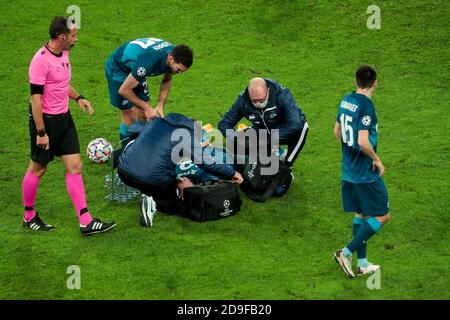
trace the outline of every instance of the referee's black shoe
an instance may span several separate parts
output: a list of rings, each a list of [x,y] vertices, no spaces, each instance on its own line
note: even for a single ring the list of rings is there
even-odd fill
[[[54,226],[47,224],[41,220],[37,212],[35,216],[32,220],[28,221],[26,221],[24,217],[23,222],[23,226],[32,230],[37,231],[45,231],[50,232],[54,230]]]
[[[108,222],[103,222],[98,219],[93,218],[91,222],[87,225],[86,226],[80,225],[80,226],[81,235],[89,235],[106,232],[112,229],[116,226],[116,222],[106,223]]]

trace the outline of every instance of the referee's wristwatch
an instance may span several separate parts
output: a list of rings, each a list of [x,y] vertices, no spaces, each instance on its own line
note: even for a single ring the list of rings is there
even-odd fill
[[[79,95],[75,98],[75,100],[78,104],[78,101],[82,99],[84,100],[87,98],[83,97],[85,96]]]
[[[37,131],[37,135],[40,137],[44,137],[46,134],[45,128],[43,129],[38,129]]]

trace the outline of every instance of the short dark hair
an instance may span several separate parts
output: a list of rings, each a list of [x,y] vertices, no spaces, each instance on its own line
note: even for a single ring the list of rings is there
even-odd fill
[[[49,32],[51,39],[55,39],[61,34],[66,34],[70,32],[71,31],[68,26],[70,24],[74,24],[74,23],[73,19],[68,22],[68,19],[62,16],[56,16],[52,21],[49,28]]]
[[[357,69],[355,76],[356,78],[356,83],[357,87],[362,89],[371,88],[374,84],[377,78],[377,74],[374,68],[368,65],[363,65]]]
[[[171,53],[176,63],[180,63],[184,65],[185,67],[189,68],[192,66],[193,62],[193,50],[189,47],[187,45],[181,44],[179,45],[178,45],[173,49]]]

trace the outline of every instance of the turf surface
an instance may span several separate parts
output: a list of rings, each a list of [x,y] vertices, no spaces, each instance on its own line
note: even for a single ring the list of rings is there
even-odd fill
[[[47,40],[48,26],[53,15],[65,15],[69,1],[22,1],[2,3],[0,19],[2,49],[0,55],[0,100],[2,104],[0,151],[1,162],[0,171],[0,299],[431,299],[449,299],[449,199],[450,179],[449,144],[450,116],[449,112],[450,6],[448,2],[426,1],[377,1],[381,11],[381,30],[369,30],[366,26],[368,1],[337,2],[319,1],[76,1],[81,10],[81,28],[77,45],[71,51],[72,85],[92,102],[96,113],[91,119],[71,101],[72,114],[77,125],[82,150],[95,136],[118,142],[119,113],[110,106],[103,66],[111,51],[127,40],[149,36],[190,45],[195,51],[195,63],[189,72],[176,76],[165,111],[182,113],[217,125],[220,112],[225,112],[252,76],[273,77],[289,88],[306,115],[310,126],[308,141],[294,168],[295,180],[287,196],[260,205],[245,199],[240,215],[216,222],[195,223],[181,217],[157,215],[152,230],[139,227],[137,200],[122,204],[105,201],[104,176],[111,172],[108,166],[89,163],[83,153],[85,182],[90,210],[94,216],[117,222],[116,230],[107,234],[86,238],[80,237],[76,215],[66,190],[62,163],[56,159],[41,182],[36,207],[46,221],[57,226],[53,234],[38,234],[21,228],[21,181],[29,160],[27,102],[29,98],[28,67],[33,54]],[[381,290],[368,290],[365,278],[347,280],[332,259],[333,251],[345,245],[351,238],[351,216],[342,213],[340,193],[340,149],[333,138],[332,131],[340,97],[353,89],[353,73],[361,63],[373,64],[379,73],[379,86],[373,97],[379,120],[379,154],[386,167],[385,181],[388,188],[393,218],[383,230],[368,243],[369,260],[382,265]],[[81,271],[81,290],[69,290],[66,285],[69,265],[78,265]],[[157,97],[160,77],[149,80],[151,96]]]

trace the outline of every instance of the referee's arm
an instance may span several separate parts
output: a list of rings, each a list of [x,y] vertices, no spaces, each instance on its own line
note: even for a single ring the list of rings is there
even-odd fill
[[[35,94],[31,95],[31,106],[33,119],[35,123],[37,130],[44,129],[45,129],[45,125],[44,124],[42,111],[41,104],[41,100],[42,94]]]
[[[73,99],[71,100],[76,100],[79,95],[75,89],[70,85],[69,88],[69,98]]]
[[[31,104],[31,110],[35,126],[38,132],[43,130],[45,134],[41,137],[42,136],[37,135],[37,139],[36,144],[47,150],[49,149],[49,139],[45,131],[45,127],[43,117],[41,102],[41,98],[43,94],[44,86],[42,85],[38,85],[30,84],[31,90],[31,96],[30,100]]]
[[[75,100],[78,105],[82,110],[84,113],[87,107],[88,110],[88,113],[91,117],[94,113],[94,110],[91,105],[89,101],[83,96],[78,94],[78,93],[70,84],[69,89],[69,98]]]

